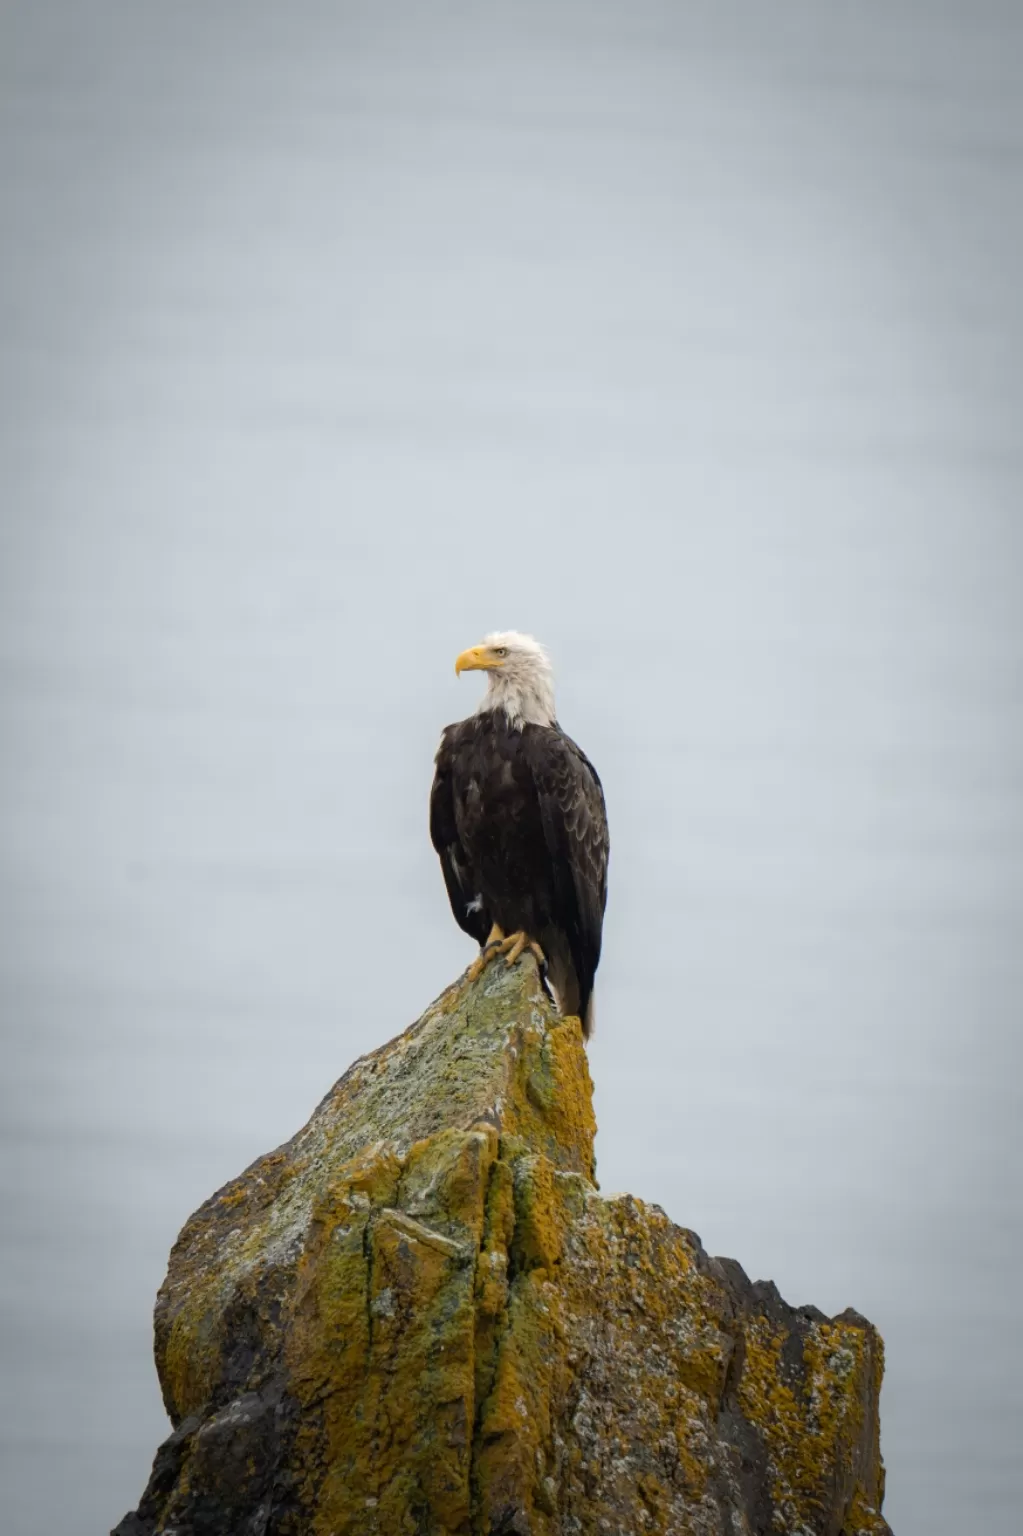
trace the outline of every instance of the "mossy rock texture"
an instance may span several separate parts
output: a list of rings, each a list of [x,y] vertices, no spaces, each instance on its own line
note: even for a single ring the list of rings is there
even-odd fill
[[[592,1087],[578,1019],[557,1016],[528,957],[511,969],[495,962],[475,984],[463,978],[400,1037],[356,1063],[325,1098],[303,1130],[212,1197],[188,1222],[174,1247],[155,1315],[157,1368],[174,1432],[159,1450],[139,1509],[122,1520],[114,1536],[748,1536],[884,1536],[878,1413],[883,1344],[871,1324],[852,1311],[831,1319],[811,1308],[790,1309],[770,1283],[751,1284],[735,1261],[708,1258],[696,1236],[631,1196],[603,1197],[594,1182]]]

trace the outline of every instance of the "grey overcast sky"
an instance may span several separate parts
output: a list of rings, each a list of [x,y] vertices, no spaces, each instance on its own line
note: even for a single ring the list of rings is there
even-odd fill
[[[561,718],[605,778],[612,832],[611,894],[594,1045],[601,1184],[649,1199],[795,1301],[867,1312],[888,1341],[882,1435],[896,1536],[1017,1536],[1021,1489],[1020,1009],[1023,927],[1023,6],[989,0],[412,4],[0,0],[0,1016],[3,1032],[0,1430],[5,1534],[94,1536],[135,1504],[166,1426],[149,1349],[151,1306],[178,1226],[213,1189],[295,1130],[353,1058],[407,1025],[471,957],[450,915],[426,832],[426,802],[438,729],[474,704],[480,680],[453,677],[454,654],[495,626],[535,631],[556,658]]]

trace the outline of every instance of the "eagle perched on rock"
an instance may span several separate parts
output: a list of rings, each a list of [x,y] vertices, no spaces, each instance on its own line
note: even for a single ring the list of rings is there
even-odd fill
[[[430,802],[430,830],[456,921],[482,948],[470,971],[475,978],[500,953],[513,965],[527,947],[537,959],[564,1014],[579,1014],[587,1038],[593,1027],[593,982],[600,956],[609,849],[605,804],[599,776],[583,752],[556,722],[551,664],[542,646],[530,636],[502,631],[457,656],[455,671],[485,670],[488,690],[473,715],[443,730]]]

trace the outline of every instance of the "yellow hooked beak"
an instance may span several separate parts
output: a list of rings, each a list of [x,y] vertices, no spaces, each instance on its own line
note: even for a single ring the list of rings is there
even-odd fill
[[[504,666],[504,660],[497,656],[493,648],[483,645],[478,645],[462,652],[457,658],[455,664],[456,675],[468,670],[492,670]]]

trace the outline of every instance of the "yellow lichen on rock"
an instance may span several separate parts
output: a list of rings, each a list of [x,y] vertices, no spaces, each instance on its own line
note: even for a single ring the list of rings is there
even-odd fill
[[[780,1318],[780,1297],[777,1304],[745,1322],[745,1363],[738,1387],[738,1400],[747,1418],[758,1426],[768,1451],[772,1502],[792,1529],[818,1530],[836,1501],[849,1510],[857,1500],[866,1509],[866,1485],[875,1491],[880,1505],[880,1456],[875,1396],[879,1388],[880,1340],[870,1325],[853,1313],[831,1320],[806,1312],[795,1327]]]
[[[353,1066],[294,1140],[254,1165],[195,1214],[176,1243],[157,1307],[157,1361],[174,1432],[161,1451],[139,1511],[122,1521],[120,1536],[216,1536],[234,1529],[289,1536],[595,1536],[605,1532],[708,1536],[800,1531],[813,1536],[883,1536],[883,1480],[876,1423],[881,1341],[864,1319],[788,1309],[772,1286],[752,1285],[734,1262],[709,1259],[695,1236],[631,1196],[604,1198],[594,1186],[592,1090],[578,1020],[557,1018],[528,959],[513,970],[493,966],[478,983],[449,990],[407,1033]]]

